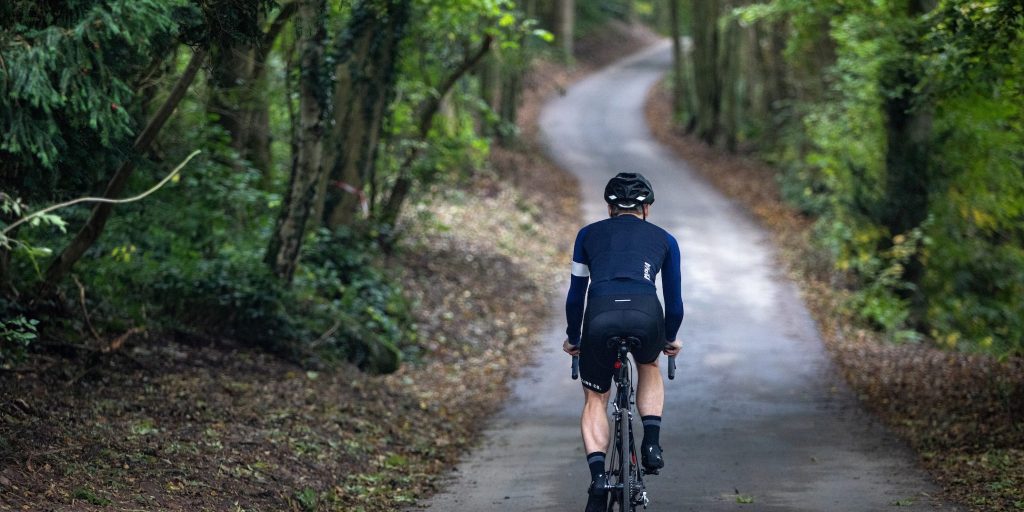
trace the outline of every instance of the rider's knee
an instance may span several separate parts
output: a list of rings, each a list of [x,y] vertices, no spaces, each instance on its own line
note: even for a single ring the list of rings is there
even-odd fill
[[[597,402],[602,403],[607,403],[610,395],[610,391],[602,393],[592,390],[588,388],[583,388],[585,395],[585,403]]]

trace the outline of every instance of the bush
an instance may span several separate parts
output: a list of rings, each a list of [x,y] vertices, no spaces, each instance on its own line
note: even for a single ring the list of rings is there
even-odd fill
[[[37,337],[36,328],[39,322],[33,319],[28,319],[24,315],[20,315],[8,318],[5,310],[4,319],[0,319],[0,366],[6,367],[19,362],[24,359],[29,346]]]
[[[414,347],[415,333],[411,331],[410,308],[397,283],[390,280],[380,268],[381,263],[375,259],[383,253],[377,241],[381,234],[373,229],[358,231],[344,227],[332,232],[325,230],[319,231],[304,256],[302,271],[296,275],[296,288],[305,290],[305,301],[311,304],[316,318],[326,328],[314,342],[328,357],[343,358],[371,371],[384,373],[396,370],[400,362],[403,348],[409,353]]]
[[[216,160],[199,158],[183,177],[143,203],[124,205],[111,220],[105,233],[76,268],[87,290],[93,320],[100,329],[119,331],[142,325],[153,331],[172,330],[227,337],[299,360],[350,361],[367,371],[394,372],[401,360],[400,342],[412,338],[406,301],[373,258],[382,252],[374,241],[380,233],[368,231],[317,232],[308,238],[294,285],[289,288],[270,272],[263,259],[275,216],[271,206],[279,199],[253,186],[260,174],[237,159]],[[197,135],[210,148],[209,155],[233,155],[213,128],[211,133]],[[21,261],[21,272],[31,272],[26,262]]]

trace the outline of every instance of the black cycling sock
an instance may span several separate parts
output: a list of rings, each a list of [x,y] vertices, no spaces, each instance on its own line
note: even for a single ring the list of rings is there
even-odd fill
[[[661,416],[653,415],[646,416],[642,416],[641,418],[644,428],[644,433],[643,446],[660,445],[660,434]]]
[[[592,480],[597,478],[598,475],[604,473],[605,457],[605,452],[593,452],[587,455],[587,460],[591,474]]]

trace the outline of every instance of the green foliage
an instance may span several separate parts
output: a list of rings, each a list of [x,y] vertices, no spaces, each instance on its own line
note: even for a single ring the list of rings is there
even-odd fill
[[[73,494],[73,498],[81,500],[96,506],[106,506],[112,504],[111,500],[98,495],[95,491],[88,487],[83,486],[76,489]]]
[[[322,329],[314,343],[328,359],[342,359],[350,361],[365,369],[385,373],[394,371],[401,360],[403,349],[408,352],[414,349],[415,334],[411,329],[411,317],[410,308],[397,283],[388,278],[380,268],[381,262],[375,260],[382,252],[377,241],[381,234],[373,231],[359,232],[344,227],[332,232],[322,230],[318,232],[304,257],[304,264],[297,275],[295,286],[303,304],[295,312],[305,311],[308,318],[313,318]]]
[[[1002,353],[1021,349],[1021,339],[1024,335],[1024,321],[1019,314],[1024,306],[1024,165],[1024,129],[1020,102],[1004,96],[1002,91],[992,95],[971,91],[941,104],[936,125],[945,138],[940,157],[941,167],[946,183],[933,206],[936,217],[942,221],[930,234],[931,240],[926,253],[927,269],[922,284],[929,294],[942,298],[927,309],[927,318],[941,340],[951,346],[964,341]],[[1015,64],[1017,74],[1012,82],[999,84],[1000,89],[1008,85],[1019,88],[1024,82],[1024,64],[1018,55]]]
[[[266,268],[263,257],[276,197],[254,188],[258,171],[205,159],[164,195],[147,204],[128,208],[111,223],[109,233],[95,248],[97,257],[87,265],[88,287],[96,295],[107,298],[101,310],[103,316],[126,327],[146,321],[162,328],[193,330],[227,336],[298,358],[315,357],[336,361],[347,360],[372,371],[394,371],[400,358],[397,347],[408,338],[408,308],[397,287],[388,282],[370,259],[376,252],[368,235],[319,233],[309,245],[294,286],[288,289]],[[228,151],[218,137],[219,129],[210,124],[209,136],[212,153]],[[257,237],[239,237],[244,232],[264,233]]]
[[[305,512],[315,512],[318,508],[319,500],[319,495],[315,489],[307,487],[302,489],[301,491],[296,491],[294,495],[295,499]]]
[[[910,301],[906,297],[915,290],[915,285],[905,279],[906,267],[919,252],[923,236],[921,227],[913,230],[907,235],[898,235],[892,239],[890,248],[879,252],[863,251],[855,261],[857,274],[862,277],[864,284],[853,296],[848,305],[858,314],[886,333],[895,341],[918,341],[921,334],[907,328],[910,311]]]
[[[286,314],[287,295],[263,264],[263,252],[272,220],[270,206],[275,197],[255,187],[260,173],[224,156],[237,158],[226,144],[219,126],[198,124],[206,129],[197,130],[184,126],[172,127],[169,135],[179,137],[183,147],[200,146],[219,159],[199,157],[181,177],[143,202],[123,205],[109,223],[105,235],[89,251],[91,258],[78,266],[90,295],[104,298],[95,311],[117,329],[147,324],[153,328],[195,330],[236,337],[246,342],[287,352],[289,342],[300,339],[298,325]],[[199,105],[192,103],[181,106],[184,119],[206,117]],[[162,172],[147,164],[133,181],[151,180],[150,175]],[[260,236],[239,236],[245,233],[264,233]]]
[[[170,126],[166,135],[183,148],[201,146],[207,151],[185,173],[145,201],[123,205],[109,223],[107,231],[76,269],[90,297],[96,298],[89,307],[101,330],[121,331],[144,324],[148,329],[192,332],[229,337],[294,358],[352,362],[367,370],[384,372],[396,370],[403,349],[412,354],[409,308],[398,289],[371,258],[380,251],[373,240],[380,233],[343,231],[336,234],[317,233],[306,246],[305,264],[300,267],[296,285],[288,288],[265,266],[264,253],[279,198],[256,187],[261,175],[238,158],[220,126],[204,122],[207,115],[199,102],[187,101],[180,108],[181,121]],[[52,244],[56,234],[50,230],[25,230],[28,245]],[[165,172],[157,165],[143,163],[134,185]],[[14,253],[13,270],[16,275],[32,274],[29,260]]]
[[[575,2],[576,14],[576,37],[582,36],[601,29],[606,24],[613,20],[625,20],[632,8],[631,3],[642,4],[644,14],[651,10],[649,2],[632,2],[628,0],[591,0],[589,1],[579,1]]]
[[[26,215],[25,200],[32,205],[97,193],[125,158],[136,158],[136,169],[126,186],[127,195],[166,175],[166,162],[178,161],[195,148],[204,152],[183,174],[143,202],[118,205],[101,235],[72,270],[85,293],[84,304],[64,311],[86,310],[95,329],[105,334],[142,326],[151,332],[169,331],[228,337],[305,360],[350,361],[369,371],[393,371],[403,357],[417,355],[409,305],[378,256],[384,252],[376,240],[392,242],[395,234],[368,221],[335,232],[317,231],[307,236],[293,286],[285,285],[267,269],[265,254],[287,183],[297,124],[298,59],[293,19],[269,49],[261,46],[274,4],[264,0],[79,0],[54,4],[16,0],[0,5],[0,50],[3,54],[0,113],[7,135],[0,144],[1,228]],[[399,50],[398,97],[387,109],[381,155],[366,182],[378,209],[400,174],[413,177],[415,194],[441,183],[453,183],[484,165],[497,116],[480,96],[479,76],[467,72],[446,94],[425,138],[419,131],[422,107],[441,94],[447,78],[490,38],[497,63],[522,72],[540,41],[551,38],[511,0],[413,0],[411,24]],[[252,45],[267,51],[266,78],[250,85],[269,101],[270,168],[259,171],[239,156],[239,148],[218,121],[224,113],[210,107],[222,87],[216,76],[200,74],[146,155],[128,155],[130,145],[190,56],[189,44],[207,47],[215,58],[228,48]],[[66,243],[65,224],[75,231],[88,219],[92,205],[76,205],[25,224],[0,238],[0,290],[13,301],[27,301],[41,281],[49,257]],[[12,360],[36,329],[29,311],[5,316],[2,359]],[[351,18],[351,2],[327,2],[327,24],[334,38]],[[86,333],[85,322],[71,318],[39,317],[52,335]],[[60,296],[78,298],[78,286],[63,282]]]
[[[1024,352],[1024,238],[1024,113],[1020,99],[1024,90],[1024,5],[1013,1],[944,0],[927,12],[904,0],[841,2],[778,0],[737,10],[744,22],[787,20],[787,55],[800,99],[787,124],[796,135],[781,141],[774,154],[784,168],[783,189],[789,198],[819,218],[818,238],[832,253],[837,270],[847,275],[855,293],[850,306],[869,322],[899,338],[917,338],[911,327],[944,345],[1005,355]],[[804,66],[821,60],[823,47],[831,54],[825,74],[819,79]],[[900,139],[915,136],[914,145]]]
[[[29,345],[36,340],[38,321],[34,319],[28,319],[23,315],[9,316],[5,308],[4,317],[0,319],[0,366],[6,366],[21,361],[25,356]]]
[[[12,253],[14,258],[23,258],[30,261],[37,277],[41,275],[40,260],[52,254],[52,249],[45,247],[32,245],[14,237],[19,226],[12,226],[13,223],[25,218],[29,215],[28,208],[21,200],[0,192],[0,219],[11,219],[10,223],[0,223],[0,251]],[[53,213],[37,214],[22,225],[27,229],[42,226],[56,227],[63,234],[66,230],[66,223],[63,218]]]
[[[185,1],[129,0],[77,1],[62,11],[45,11],[40,7],[26,9],[2,20],[0,46],[4,55],[4,80],[0,80],[0,117],[5,135],[0,145],[0,154],[11,164],[3,170],[4,189],[14,186],[25,196],[44,196],[59,185],[71,189],[88,188],[101,176],[96,174],[114,159],[114,155],[103,155],[101,151],[123,151],[136,127],[132,112],[136,111],[136,82],[148,67],[165,56],[179,28],[176,18],[187,12]],[[68,157],[91,155],[88,161]],[[50,15],[50,23],[40,23]]]
[[[503,0],[423,0],[414,4],[413,18],[423,22],[413,24],[402,48],[396,100],[391,107],[391,115],[373,186],[375,191],[387,191],[401,172],[410,172],[419,187],[426,188],[437,182],[459,178],[484,165],[489,149],[488,129],[498,122],[498,117],[480,97],[478,78],[467,74],[447,95],[429,130],[426,140],[419,138],[420,110],[427,100],[439,94],[438,88],[467,57],[477,51],[486,35],[494,38],[491,53],[499,55],[504,66],[523,67],[531,54],[530,45],[520,44],[525,39],[549,36],[546,32],[535,30],[535,22],[523,19],[514,2]],[[413,151],[420,151],[410,169],[401,168]]]

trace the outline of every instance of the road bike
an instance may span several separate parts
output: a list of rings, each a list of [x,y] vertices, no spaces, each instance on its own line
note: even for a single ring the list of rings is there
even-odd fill
[[[615,370],[616,394],[613,404],[614,435],[608,450],[610,454],[606,470],[607,478],[608,512],[635,512],[639,506],[646,509],[649,501],[643,478],[645,474],[657,474],[657,471],[647,473],[638,462],[633,435],[633,422],[635,406],[635,389],[633,385],[632,365],[628,355],[632,348],[640,346],[640,340],[632,336],[614,336],[608,339],[608,346],[616,348],[617,356],[614,365]],[[668,362],[668,376],[670,380],[675,379],[675,356],[670,356]],[[572,379],[578,379],[579,369],[579,357],[574,355],[572,363]]]

